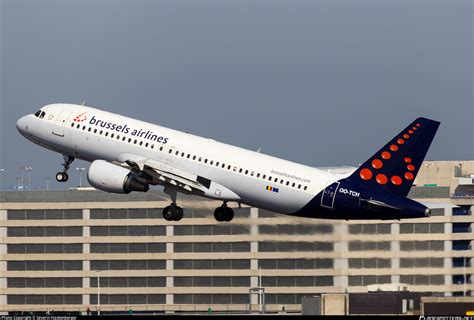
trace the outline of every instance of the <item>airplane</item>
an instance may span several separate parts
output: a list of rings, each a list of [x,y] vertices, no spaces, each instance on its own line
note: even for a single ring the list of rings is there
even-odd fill
[[[171,198],[171,204],[163,209],[163,217],[168,221],[180,221],[183,217],[183,210],[177,203],[177,192],[195,195],[222,201],[222,205],[214,210],[214,218],[220,222],[228,222],[234,218],[234,211],[226,204],[234,202],[292,216],[315,218],[353,220],[363,219],[382,220],[430,217],[430,209],[423,204],[411,199],[407,196],[440,123],[423,117],[417,118],[355,170],[344,174],[322,170],[183,132],[178,131],[83,105],[57,103],[44,106],[35,113],[21,117],[16,124],[18,131],[27,139],[40,146],[63,155],[63,170],[55,175],[57,182],[68,181],[68,170],[75,158],[91,162],[87,175],[90,185],[97,189],[113,193],[147,192],[151,186],[164,185],[164,192]]]

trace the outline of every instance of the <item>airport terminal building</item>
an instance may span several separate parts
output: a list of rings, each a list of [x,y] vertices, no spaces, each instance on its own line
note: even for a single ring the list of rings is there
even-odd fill
[[[474,161],[425,161],[410,195],[419,201],[440,203],[429,218],[399,221],[341,221],[294,218],[250,207],[235,208],[235,219],[229,223],[215,222],[213,211],[220,203],[202,198],[179,195],[178,201],[185,211],[181,222],[169,222],[163,219],[161,211],[170,201],[162,192],[135,193],[128,195],[118,195],[97,191],[56,191],[4,192],[0,194],[1,245],[0,312],[38,310],[55,310],[117,312],[138,312],[223,311],[242,312],[258,309],[258,287],[265,290],[266,311],[300,311],[302,297],[333,293],[362,293],[371,290],[403,290],[435,296],[472,296],[473,259]]]

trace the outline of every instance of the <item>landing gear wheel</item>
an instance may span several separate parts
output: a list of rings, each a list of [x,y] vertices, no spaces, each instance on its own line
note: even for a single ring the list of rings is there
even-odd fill
[[[182,219],[183,215],[183,209],[175,204],[171,204],[171,205],[164,208],[163,211],[163,216],[165,220],[170,221],[179,221]]]
[[[223,210],[224,211],[222,207],[219,207],[215,209],[214,214],[215,219],[219,222],[223,222],[224,220],[224,214]]]
[[[68,174],[65,172],[58,172],[56,175],[56,180],[59,182],[64,182],[68,181]]]
[[[69,156],[64,155],[63,157],[65,162],[61,165],[64,167],[64,171],[62,172],[58,172],[56,175],[56,180],[59,182],[64,182],[68,181],[68,176],[67,171],[69,170],[70,166],[74,160],[74,158]]]
[[[163,216],[165,220],[169,221],[173,221],[174,211],[171,206],[168,206],[163,209]]]
[[[175,207],[176,211],[176,214],[174,218],[174,221],[179,221],[183,218],[184,212],[182,208],[178,206]]]
[[[233,209],[226,207],[224,209],[224,220],[225,222],[229,222],[233,220],[234,216],[234,213]]]
[[[216,208],[214,212],[214,216],[217,221],[222,222],[230,222],[234,217],[234,211],[230,208],[225,205],[225,207],[223,204],[223,206]]]

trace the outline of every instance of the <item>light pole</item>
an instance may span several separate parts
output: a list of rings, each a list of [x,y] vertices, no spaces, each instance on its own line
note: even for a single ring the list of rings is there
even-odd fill
[[[31,173],[32,167],[28,166],[22,166],[20,167],[21,175],[21,187],[23,191],[24,189],[24,178],[23,171],[27,171],[28,173],[28,189],[31,190]]]
[[[25,167],[20,167],[20,181],[18,187],[19,190],[21,186],[21,190],[24,191],[24,185],[23,181],[24,183],[23,168]]]
[[[97,312],[100,317],[100,271],[101,270],[97,271],[97,279],[98,293],[98,297]]]
[[[1,178],[2,186],[2,191],[5,191],[5,185],[3,175],[5,171],[5,169],[4,168],[0,168],[0,173],[2,174]]]
[[[25,167],[25,169],[28,173],[28,189],[30,192],[32,188],[31,187],[31,173],[32,167]]]
[[[428,178],[427,180],[429,181],[427,181],[428,183],[426,184],[430,185],[430,167],[434,164],[432,163],[425,163],[424,164],[427,168],[428,173],[427,171]]]
[[[464,256],[463,261],[464,261],[463,266],[464,279],[463,286],[463,291],[465,297],[466,295],[467,278],[466,266],[467,262],[467,258],[465,257]]]
[[[82,187],[82,176],[83,172],[87,169],[85,168],[76,168],[77,171],[79,171],[79,179],[80,177],[79,183],[79,187]]]
[[[46,177],[46,191],[49,191],[49,182],[51,178],[52,177]]]

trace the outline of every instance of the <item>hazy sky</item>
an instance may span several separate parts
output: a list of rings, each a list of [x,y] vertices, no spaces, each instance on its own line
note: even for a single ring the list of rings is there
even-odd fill
[[[441,126],[427,157],[431,159],[474,159],[473,52],[473,2],[456,0],[405,1],[401,0],[251,1],[111,1],[20,1],[0,0],[0,127],[0,168],[6,168],[5,183],[8,187],[15,186],[21,164],[32,166],[33,188],[45,188],[45,178],[60,170],[61,156],[31,144],[17,133],[14,122],[22,115],[32,113],[44,105],[56,102],[81,103],[84,99],[89,105],[251,149],[263,147],[262,152],[313,166],[356,165],[364,161],[390,138],[416,117],[425,116],[441,121]],[[71,170],[70,185],[78,185],[78,173]],[[72,167],[86,167],[87,163],[75,162]],[[64,188],[52,179],[51,188]]]

